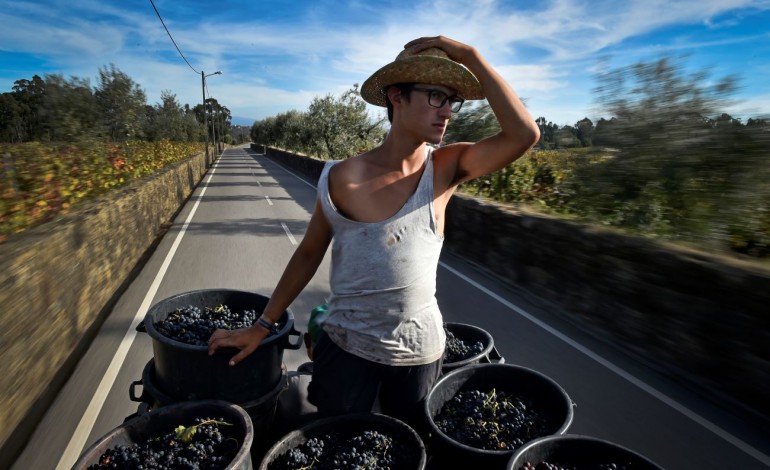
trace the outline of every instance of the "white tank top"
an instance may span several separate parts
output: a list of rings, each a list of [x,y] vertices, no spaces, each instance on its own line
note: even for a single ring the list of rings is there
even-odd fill
[[[328,161],[323,168],[318,184],[318,195],[323,212],[333,230],[329,309],[322,326],[332,341],[345,351],[375,362],[392,365],[424,365],[438,360],[444,354],[445,338],[442,318],[435,295],[437,266],[444,239],[438,234],[433,204],[433,166],[430,148],[426,155],[425,167],[417,188],[404,205],[395,215],[381,222],[371,223],[358,222],[345,217],[335,207],[329,195],[328,175],[331,167],[340,161]]]

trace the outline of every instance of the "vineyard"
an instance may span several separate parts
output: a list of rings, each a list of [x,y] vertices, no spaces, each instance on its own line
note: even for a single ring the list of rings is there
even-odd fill
[[[508,204],[515,208],[544,213],[586,224],[615,229],[622,232],[687,246],[703,251],[750,258],[757,260],[770,258],[770,186],[766,182],[770,174],[765,159],[765,151],[727,153],[707,163],[671,160],[665,157],[640,158],[612,149],[591,147],[560,150],[532,151],[500,171],[465,183],[459,188],[464,193]]]
[[[203,151],[203,144],[199,142],[177,142],[161,141],[155,142],[129,141],[120,144],[101,141],[91,141],[79,144],[46,144],[35,142],[16,144],[0,144],[3,171],[0,180],[0,242],[5,241],[10,235],[18,233],[71,211],[77,204],[146,176],[151,175],[171,164]]]
[[[763,181],[765,171],[744,171],[756,165],[756,153],[750,156],[741,173],[714,171],[713,165],[704,175],[678,175],[660,161],[651,166],[661,168],[657,173],[644,176],[635,164],[631,170],[619,167],[618,154],[611,149],[591,147],[560,150],[534,150],[502,170],[463,184],[460,190],[469,195],[486,198],[516,207],[616,229],[633,234],[682,244],[701,250],[763,259],[770,256],[770,194]],[[93,141],[86,144],[45,144],[34,142],[19,144],[0,144],[0,155],[3,161],[3,176],[0,180],[0,244],[10,236],[67,213],[79,203],[143,177],[153,174],[167,166],[204,150],[202,143],[185,143],[128,141],[122,144]],[[635,186],[632,195],[628,194],[629,181]],[[730,169],[740,163],[733,157]]]

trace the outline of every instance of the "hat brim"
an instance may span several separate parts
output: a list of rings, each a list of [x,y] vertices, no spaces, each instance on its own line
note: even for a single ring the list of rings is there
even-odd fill
[[[485,98],[480,84],[474,75],[466,68],[460,64],[449,59],[432,56],[418,55],[397,60],[381,68],[365,81],[361,88],[361,96],[369,104],[386,107],[386,88],[397,83],[420,83],[445,86],[456,90],[459,96],[466,100],[476,100]]]

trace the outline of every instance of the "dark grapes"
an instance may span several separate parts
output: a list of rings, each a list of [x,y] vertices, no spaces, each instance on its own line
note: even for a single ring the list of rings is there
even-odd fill
[[[307,469],[311,468],[315,470],[355,470],[363,469],[370,470],[393,470],[414,468],[419,456],[415,449],[410,448],[387,434],[374,430],[366,430],[358,432],[341,432],[327,433],[320,437],[314,437],[282,454],[269,464],[269,470],[288,470]]]
[[[452,332],[445,328],[446,338],[446,343],[443,363],[452,363],[461,361],[472,357],[482,353],[484,349],[484,346],[482,342],[478,341],[471,344],[467,344],[461,339],[456,337]]]
[[[591,464],[571,465],[565,465],[558,463],[550,463],[546,461],[537,463],[536,465],[528,462],[521,466],[518,470],[631,470],[634,468],[631,463],[624,464],[610,463]]]
[[[195,432],[184,438],[180,437],[176,430],[160,436],[149,438],[145,442],[128,445],[119,445],[106,450],[100,457],[97,463],[89,466],[88,470],[122,469],[127,470],[167,470],[176,469],[221,470],[226,468],[238,452],[240,445],[235,439],[229,438],[220,431],[220,424],[227,424],[221,419],[204,418],[195,420]]]
[[[169,314],[166,319],[154,323],[155,328],[163,335],[174,340],[188,344],[199,346],[207,346],[209,338],[216,329],[225,329],[229,330],[250,327],[260,315],[254,310],[244,310],[240,312],[233,312],[225,305],[201,308],[189,305]],[[276,330],[280,329],[280,325],[276,323]]]
[[[493,389],[488,392],[477,390],[460,391],[441,408],[434,418],[435,425],[446,435],[459,442],[478,449],[504,451],[513,450],[536,438],[551,434],[553,420],[545,410],[539,408],[530,400],[523,397],[518,397]]]

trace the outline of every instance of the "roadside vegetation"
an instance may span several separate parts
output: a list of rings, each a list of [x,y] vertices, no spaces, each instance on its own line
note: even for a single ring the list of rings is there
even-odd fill
[[[599,74],[593,93],[602,113],[612,117],[594,123],[586,117],[573,125],[558,126],[541,116],[537,118],[542,137],[535,149],[503,170],[464,184],[460,191],[525,210],[534,211],[693,247],[697,249],[759,260],[770,258],[770,124],[766,115],[742,121],[726,113],[740,84],[737,77],[714,79],[704,72],[687,75],[678,59],[665,58]],[[385,116],[371,117],[356,85],[339,96],[316,97],[305,111],[293,110],[255,122],[250,129],[231,125],[230,111],[213,99],[192,107],[179,104],[174,94],[167,90],[155,106],[147,105],[143,90],[113,65],[100,69],[99,82],[94,88],[85,80],[54,75],[17,80],[12,92],[0,94],[0,155],[3,167],[0,182],[0,241],[71,210],[78,203],[152,173],[203,150],[205,140],[229,143],[254,142],[324,159],[349,157],[378,145],[388,132]],[[500,129],[486,101],[467,103],[451,122],[444,142],[478,141]]]
[[[586,117],[573,125],[559,126],[542,117],[537,118],[542,137],[535,149],[503,170],[464,184],[460,191],[525,209],[688,246],[705,251],[758,259],[770,257],[770,122],[765,118],[735,119],[725,112],[739,86],[737,77],[713,79],[704,72],[686,75],[681,61],[665,58],[649,63],[642,63],[600,74],[594,91],[598,104],[610,118],[593,122]],[[355,86],[340,97],[317,98],[306,112],[292,111],[256,122],[250,131],[253,142],[322,158],[347,158],[379,144],[387,131],[384,117],[372,123]],[[444,142],[477,141],[500,130],[487,102],[468,103],[451,121]]]

